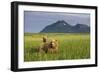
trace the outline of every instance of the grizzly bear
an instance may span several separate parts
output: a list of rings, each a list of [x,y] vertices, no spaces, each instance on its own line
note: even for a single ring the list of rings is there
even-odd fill
[[[47,36],[43,37],[43,43],[42,44],[39,48],[39,52],[41,52],[48,53],[46,52],[53,53],[57,53],[58,51],[58,41],[54,39],[51,39],[51,40],[47,38]]]
[[[50,48],[48,48],[48,52],[53,53],[57,53],[58,51],[58,41],[53,39],[52,39],[50,43]]]

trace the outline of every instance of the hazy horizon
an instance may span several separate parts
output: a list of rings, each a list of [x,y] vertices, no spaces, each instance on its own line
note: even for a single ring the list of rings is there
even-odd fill
[[[81,13],[79,13],[75,14],[77,13],[72,13],[58,12],[45,12],[31,11],[24,11],[24,32],[27,33],[25,32],[34,33],[38,33],[39,32],[48,25],[49,25],[58,21],[59,20],[63,20],[67,22],[69,24],[73,26],[77,24],[84,24],[90,26],[90,14],[84,13],[79,14]]]

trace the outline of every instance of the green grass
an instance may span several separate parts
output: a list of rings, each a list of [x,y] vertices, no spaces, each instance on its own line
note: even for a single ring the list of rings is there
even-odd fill
[[[66,60],[81,59],[86,59],[90,58],[90,34],[86,33],[25,33],[24,38],[24,61],[41,61],[56,60]],[[42,37],[45,36],[45,35],[49,37],[50,39],[54,38],[52,39],[57,39],[59,43],[59,52],[57,53],[52,54],[48,53],[41,53],[41,54],[37,52],[38,47],[41,45],[42,41]]]

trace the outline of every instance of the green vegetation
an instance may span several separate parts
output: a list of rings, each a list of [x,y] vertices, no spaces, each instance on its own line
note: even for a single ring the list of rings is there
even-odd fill
[[[24,38],[24,61],[41,61],[56,60],[66,60],[81,59],[86,59],[90,58],[90,34],[86,33],[33,33],[35,34],[31,33],[25,33]],[[54,54],[48,53],[40,53],[42,54],[38,53],[38,51],[37,50],[40,45],[41,45],[42,41],[42,37],[46,35],[46,37],[47,35],[49,39],[50,38],[57,39],[59,43],[59,52],[57,53],[52,53]]]

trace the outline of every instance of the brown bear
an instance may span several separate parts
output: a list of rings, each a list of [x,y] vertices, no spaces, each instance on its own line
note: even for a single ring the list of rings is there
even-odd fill
[[[43,42],[41,46],[39,48],[39,52],[43,52],[48,53],[46,52],[53,53],[57,53],[58,51],[58,41],[53,39],[51,40],[47,38],[47,36],[46,36],[44,37],[43,38]]]
[[[53,39],[54,40],[51,40],[50,44],[50,48],[48,48],[48,52],[53,53],[57,53],[58,51],[58,41]]]

